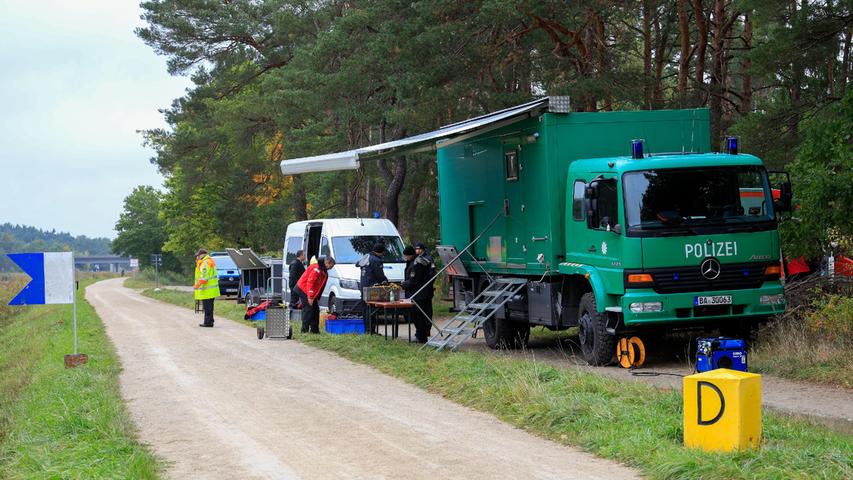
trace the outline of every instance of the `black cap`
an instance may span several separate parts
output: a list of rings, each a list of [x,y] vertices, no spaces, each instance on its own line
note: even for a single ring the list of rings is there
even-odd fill
[[[406,246],[403,252],[403,255],[414,255],[416,254],[415,249],[411,246]]]
[[[425,244],[421,242],[417,242],[415,245],[415,248],[418,249],[426,250]]]
[[[373,247],[372,251],[374,252],[372,253],[383,253],[387,250],[386,249],[385,245],[382,243],[376,243]]]

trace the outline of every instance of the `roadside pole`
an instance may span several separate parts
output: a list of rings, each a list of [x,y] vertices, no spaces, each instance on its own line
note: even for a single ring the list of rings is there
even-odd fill
[[[73,353],[76,357],[78,354],[77,321],[77,305],[76,298],[77,288],[76,271],[74,259],[74,254],[72,251],[72,260],[71,264],[72,268],[72,273],[71,277],[72,285],[71,287],[73,299],[73,340],[74,344]]]
[[[155,287],[154,291],[156,292],[160,291],[159,284],[159,267],[162,261],[162,254],[150,254],[151,263],[155,266]]]

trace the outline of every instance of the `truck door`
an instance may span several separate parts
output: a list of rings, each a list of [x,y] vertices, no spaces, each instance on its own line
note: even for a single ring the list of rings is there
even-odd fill
[[[605,269],[616,269],[621,270],[621,262],[623,255],[623,245],[621,233],[617,234],[614,230],[619,223],[620,214],[618,188],[615,178],[595,180],[589,184],[594,187],[594,197],[587,199],[586,228],[576,245],[579,250],[578,256],[583,259],[583,263]]]
[[[505,232],[503,238],[495,242],[495,246],[500,246],[501,250],[505,249],[505,253],[501,251],[502,261],[517,264],[526,264],[525,250],[530,240],[526,233],[523,212],[525,199],[522,178],[520,153],[518,149],[504,151],[505,176],[504,189],[504,197],[508,203],[508,213],[505,223]],[[490,237],[501,234],[499,233],[492,233]]]

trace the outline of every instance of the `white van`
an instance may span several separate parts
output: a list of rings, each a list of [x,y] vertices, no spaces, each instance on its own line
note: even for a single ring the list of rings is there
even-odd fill
[[[283,286],[285,290],[284,301],[290,300],[289,280],[289,266],[295,259],[298,250],[305,250],[307,263],[314,257],[330,255],[336,260],[336,265],[329,273],[328,281],[323,293],[320,305],[333,312],[344,313],[350,312],[359,305],[361,297],[360,284],[361,269],[355,265],[364,255],[369,253],[377,242],[383,242],[386,246],[386,252],[383,258],[385,274],[390,282],[402,282],[404,275],[405,261],[403,257],[404,244],[394,224],[386,219],[369,219],[348,218],[344,219],[322,219],[296,222],[288,225],[285,236],[284,251]]]

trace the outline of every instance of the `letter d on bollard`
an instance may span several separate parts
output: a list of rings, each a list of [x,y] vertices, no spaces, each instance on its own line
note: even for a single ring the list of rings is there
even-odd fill
[[[725,398],[720,390],[715,384],[704,381],[697,381],[697,414],[698,424],[703,426],[712,425],[717,422],[723,415],[725,411]],[[702,420],[702,386],[710,387],[719,398],[720,406],[717,414],[711,420]]]
[[[761,384],[760,375],[725,369],[719,369],[685,377],[683,385],[684,405],[683,411],[684,443],[687,447],[713,451],[731,451],[750,448],[759,448],[761,439]]]

